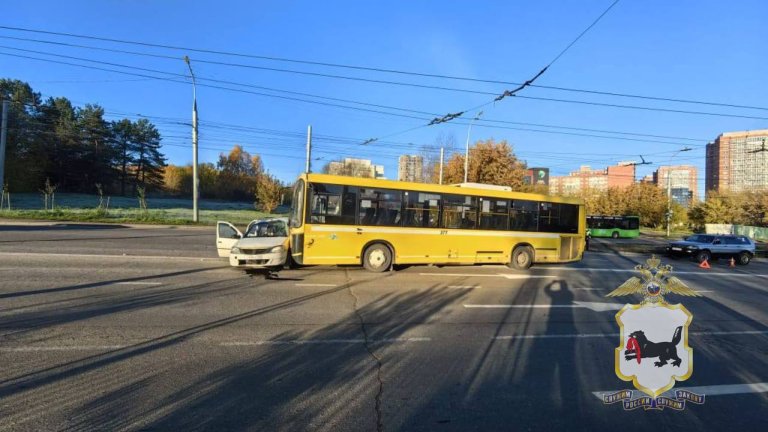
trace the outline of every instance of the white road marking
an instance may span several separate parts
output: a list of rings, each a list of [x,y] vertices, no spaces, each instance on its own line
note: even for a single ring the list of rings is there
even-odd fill
[[[764,393],[768,392],[768,382],[759,382],[761,383],[737,384],[731,384],[674,388],[664,394],[672,394],[676,390],[681,390],[707,396],[717,396],[737,394],[758,393]],[[603,395],[616,393],[619,389],[615,391],[600,391],[592,392],[598,399],[603,400]]]
[[[312,283],[306,283],[302,284],[298,283],[294,286],[301,287],[335,287],[339,285],[335,284],[326,284],[316,283],[318,284]]]
[[[60,253],[43,253],[21,252],[0,252],[0,256],[25,257],[53,257],[70,258],[74,257],[78,258],[111,259],[140,259],[155,260],[159,259],[168,260],[174,260],[204,262],[221,262],[223,267],[229,267],[228,263],[223,259],[219,258],[195,257],[165,256],[159,255],[152,256],[138,255],[117,255],[95,254],[82,254]]]
[[[121,349],[126,347],[126,345],[95,345],[91,346],[87,345],[85,346],[31,346],[9,347],[0,347],[0,352],[32,352],[55,351],[76,351],[99,350],[106,350]]]
[[[696,275],[717,276],[740,277],[761,277],[768,278],[768,274],[748,273],[724,272],[712,272],[704,270],[698,271],[679,271],[675,270],[672,274],[679,275]],[[584,267],[580,268],[572,267],[534,267],[535,270],[547,270],[568,271],[591,272],[607,272],[630,273],[637,272],[632,268],[621,269],[609,268],[594,268]]]
[[[481,289],[482,287],[478,285],[450,285],[446,287],[448,288],[455,289]]]
[[[250,346],[273,345],[292,345],[315,344],[356,344],[365,343],[365,339],[360,338],[354,339],[306,339],[284,340],[270,340],[239,342],[225,342],[220,344],[220,346]],[[373,339],[369,340],[369,343],[390,343],[413,342],[430,342],[432,339],[428,337],[416,337],[412,338],[395,338]]]
[[[539,339],[562,338],[568,339],[573,338],[599,338],[619,336],[619,333],[606,333],[604,334],[553,334],[531,335],[500,336],[491,337],[494,340],[502,340],[525,339]]]
[[[160,282],[115,282],[114,285],[162,285],[162,283]]]
[[[597,312],[614,311],[620,310],[625,304],[611,303],[589,302],[575,301],[574,303],[569,305],[557,304],[552,305],[534,304],[525,305],[495,304],[463,304],[464,308],[471,309],[471,308],[502,309],[514,309],[516,308],[523,309],[542,308],[540,309],[559,308],[586,308]]]
[[[549,334],[527,335],[504,335],[491,337],[491,339],[496,340],[532,339],[568,339],[591,338],[618,337],[620,333],[593,333],[591,334],[583,333],[577,334]],[[747,330],[745,331],[709,331],[689,332],[689,336],[732,335],[753,335],[757,334],[762,335],[768,334],[768,331],[764,330]]]
[[[577,306],[571,305],[511,305],[497,304],[493,305],[483,304],[464,304],[463,306],[468,309],[473,308],[501,309],[520,308],[524,309],[537,308],[572,308]]]
[[[496,274],[470,274],[448,273],[419,273],[420,276],[434,276],[457,277],[502,277],[508,279],[524,279],[547,278],[555,278],[558,276],[552,275],[540,275],[518,274],[506,274],[502,273]]]

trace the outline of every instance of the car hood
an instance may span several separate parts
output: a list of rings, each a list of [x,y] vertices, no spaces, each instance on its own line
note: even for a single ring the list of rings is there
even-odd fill
[[[245,238],[238,241],[235,245],[237,247],[243,248],[260,249],[272,247],[284,244],[287,240],[287,237],[254,237],[252,238]]]

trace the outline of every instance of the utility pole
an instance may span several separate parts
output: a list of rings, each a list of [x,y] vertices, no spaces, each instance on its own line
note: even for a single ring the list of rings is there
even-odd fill
[[[439,178],[439,184],[443,184],[443,173],[444,153],[444,147],[440,147],[440,159]]]
[[[2,120],[0,126],[0,196],[5,196],[5,181],[4,177],[5,157],[6,149],[7,131],[8,115],[10,104],[8,100],[2,100]]]
[[[469,149],[469,145],[472,123],[477,120],[483,115],[483,111],[480,111],[469,123],[468,131],[466,143],[465,159],[464,170],[464,183],[468,183],[468,171]]]
[[[199,222],[199,209],[198,205],[199,193],[198,162],[198,122],[196,96],[196,84],[189,57],[185,55],[184,59],[189,69],[192,80],[193,88],[193,99],[192,122],[192,134],[193,156],[193,164],[192,168],[193,180],[193,222]]]
[[[312,130],[312,126],[308,125],[307,131],[306,154],[306,166],[305,171],[306,173],[310,173],[311,165],[311,146]]]

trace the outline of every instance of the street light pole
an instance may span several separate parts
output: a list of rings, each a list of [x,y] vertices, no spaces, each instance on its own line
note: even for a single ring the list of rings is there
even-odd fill
[[[192,80],[193,88],[193,99],[192,122],[192,134],[193,156],[193,164],[192,168],[193,180],[193,222],[199,222],[199,210],[198,206],[199,192],[198,165],[198,121],[197,114],[196,91],[196,84],[189,57],[185,55],[184,60],[189,69]]]
[[[671,175],[672,171],[671,166],[672,160],[681,152],[691,151],[690,147],[685,147],[674,154],[670,160],[670,164],[667,168],[667,199],[666,228],[666,238],[670,237],[670,229],[672,216],[671,211]]]
[[[484,111],[480,111],[469,123],[468,131],[466,143],[465,157],[464,172],[464,183],[468,183],[468,163],[469,145],[471,130],[473,122],[479,119],[482,115]]]

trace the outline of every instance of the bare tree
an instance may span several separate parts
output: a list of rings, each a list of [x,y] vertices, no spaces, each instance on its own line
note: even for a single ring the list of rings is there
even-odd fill
[[[424,183],[439,183],[440,148],[444,148],[445,157],[446,163],[448,158],[456,149],[456,141],[454,135],[441,132],[432,144],[426,144],[422,146],[420,152],[423,158],[424,166],[422,172]]]

